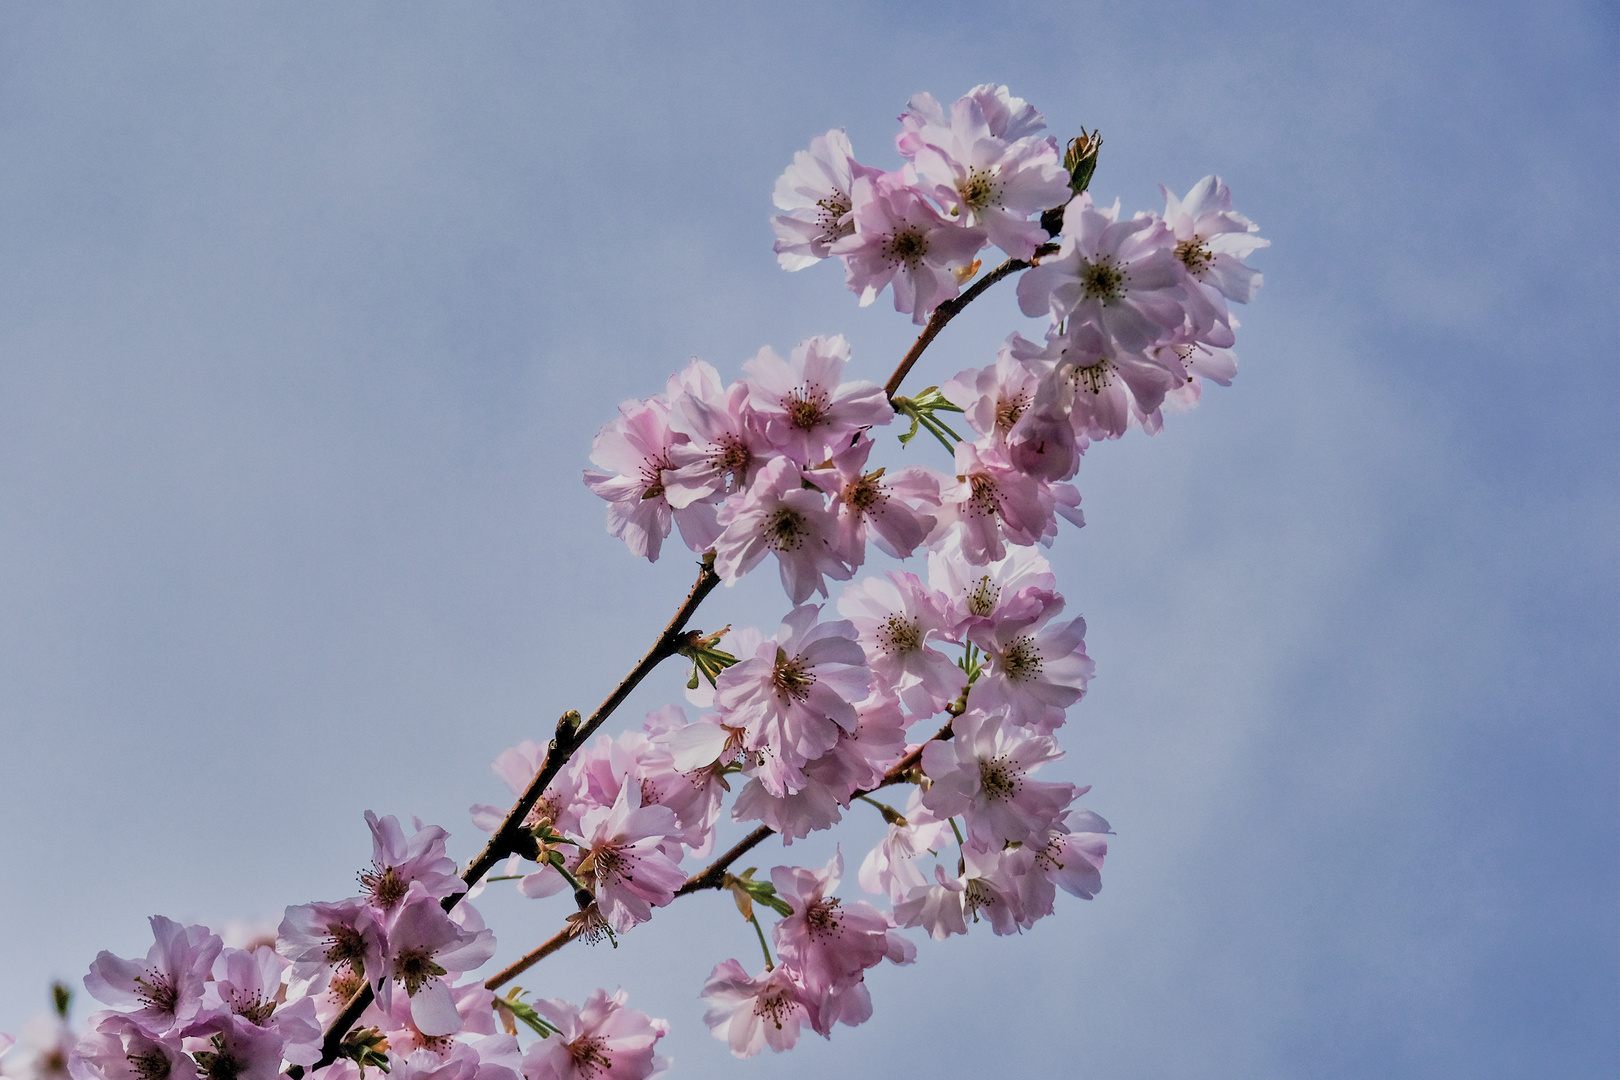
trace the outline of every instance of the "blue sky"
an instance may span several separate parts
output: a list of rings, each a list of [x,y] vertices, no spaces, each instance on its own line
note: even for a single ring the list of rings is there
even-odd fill
[[[1043,110],[1059,136],[1099,126],[1105,140],[1094,192],[1132,212],[1217,171],[1274,244],[1255,258],[1268,278],[1240,333],[1241,376],[1163,433],[1094,448],[1079,477],[1089,524],[1052,552],[1070,604],[1087,616],[1099,676],[1066,730],[1064,772],[1117,828],[1102,893],[1019,936],[924,943],[918,965],[874,976],[875,1021],[769,1061],[735,1062],[703,1031],[696,991],[713,963],[752,947],[723,897],[684,900],[611,951],[570,949],[523,983],[556,997],[624,983],[637,1006],[669,1020],[680,1075],[954,1075],[990,1071],[1106,1077],[1605,1076],[1620,1056],[1616,444],[1611,416],[1616,254],[1616,10],[1600,4],[825,4],[788,12],[755,5],[365,4],[12,6],[0,14],[0,822],[0,1030],[13,1030],[101,949],[144,951],[145,917],[274,919],[284,905],[345,894],[368,854],[365,808],[444,823],[462,859],[476,844],[465,807],[502,796],[487,762],[570,707],[589,708],[639,653],[689,584],[680,558],[638,565],[600,529],[601,506],[578,481],[596,426],[696,354],[730,375],[760,346],[842,331],[862,375],[881,379],[911,339],[906,317],[856,306],[832,268],[779,273],[766,224],[772,180],[811,135],[844,125],[862,159],[890,165],[893,118],[916,89],[947,99],[982,81],[1003,81]],[[1008,286],[952,325],[927,356],[918,386],[984,363],[1021,319]],[[483,906],[509,957],[551,933],[560,912],[493,894]],[[773,626],[785,604],[763,577],[716,594],[703,620]],[[673,669],[639,691],[629,717],[679,694]],[[876,829],[859,818],[837,837],[853,864]]]

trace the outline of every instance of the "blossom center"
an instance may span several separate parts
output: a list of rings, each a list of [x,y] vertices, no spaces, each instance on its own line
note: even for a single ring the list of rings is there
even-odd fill
[[[127,1059],[135,1075],[141,1080],[167,1080],[171,1070],[169,1059],[157,1047],[143,1053],[127,1055]]]
[[[134,981],[137,988],[135,992],[145,1006],[166,1013],[173,1013],[178,1003],[178,991],[172,979],[166,974],[153,969],[148,969],[146,977],[136,977]]]
[[[1197,277],[1213,260],[1213,253],[1202,237],[1195,235],[1191,239],[1178,243],[1174,249],[1175,257],[1181,261],[1189,272]]]
[[[982,879],[974,878],[966,882],[964,890],[964,904],[969,916],[978,922],[978,912],[981,908],[990,907],[997,903],[997,899],[986,883]]]
[[[245,1019],[256,1026],[264,1027],[276,1008],[274,1000],[264,1000],[258,994],[233,989],[230,998],[230,1006],[232,1013]]]
[[[816,682],[816,675],[808,670],[802,659],[796,657],[789,659],[779,648],[778,656],[772,675],[772,683],[779,697],[788,700],[803,701],[807,699],[811,688]]]
[[[1127,280],[1126,273],[1105,258],[1095,263],[1081,263],[1080,278],[1085,299],[1099,301],[1105,304],[1116,303],[1123,297]]]
[[[782,1030],[784,1018],[790,1015],[795,1004],[784,991],[779,990],[768,995],[762,995],[756,999],[753,1011],[755,1015],[768,1019],[778,1030]]]
[[[753,457],[752,452],[737,435],[725,435],[719,442],[720,449],[711,455],[711,460],[716,471],[723,472],[730,477],[734,487],[740,487]]]
[[[364,983],[364,979],[362,975],[352,969],[333,976],[328,986],[328,990],[334,1003],[341,1006],[348,1002]]]
[[[774,551],[795,550],[802,547],[809,530],[805,518],[797,510],[783,506],[770,515],[765,524],[765,539],[768,546]]]
[[[912,268],[925,256],[928,250],[928,239],[924,233],[912,230],[898,233],[892,236],[888,245],[888,254],[893,261],[903,263]]]
[[[843,497],[846,504],[859,513],[864,514],[887,499],[878,482],[882,469],[872,473],[866,474],[851,482],[844,490]]]
[[[845,220],[852,207],[852,202],[849,196],[841,192],[835,192],[830,196],[817,201],[817,223],[823,231],[821,239],[825,242],[830,242],[853,233],[853,223]]]
[[[612,1067],[612,1060],[606,1052],[606,1041],[598,1036],[584,1036],[569,1044],[568,1048],[571,1061],[576,1071],[582,1076],[588,1078],[609,1071]]]
[[[988,574],[980,577],[972,589],[968,592],[966,600],[968,610],[971,614],[981,617],[990,617],[998,600],[1001,587],[992,581]]]
[[[987,799],[994,800],[1009,800],[1017,794],[1020,785],[1018,776],[1010,761],[1003,755],[979,762],[981,786]]]
[[[433,962],[431,953],[421,948],[407,948],[395,956],[395,979],[404,983],[408,995],[414,996],[429,979],[447,974],[446,970]]]
[[[995,428],[1002,430],[1010,430],[1017,422],[1030,404],[1030,396],[1026,391],[998,399],[995,414]]]
[[[995,516],[999,511],[1000,505],[999,494],[994,479],[985,474],[974,474],[969,479],[971,495],[970,503],[975,513],[984,516]]]
[[[1042,657],[1032,636],[1024,635],[1013,640],[1001,654],[1001,664],[1003,671],[1010,680],[1017,681],[1030,681],[1038,677],[1042,669]]]
[[[827,392],[819,387],[813,385],[797,388],[789,393],[782,401],[792,426],[801,430],[811,430],[825,419],[829,398]]]
[[[899,614],[891,614],[878,632],[877,639],[880,647],[892,654],[911,653],[919,650],[922,638],[919,620],[915,619],[907,620]]]
[[[1096,395],[1113,382],[1114,365],[1106,356],[1089,365],[1075,367],[1070,375],[1077,387],[1083,386],[1091,394]]]
[[[838,909],[841,900],[835,897],[828,897],[806,908],[805,917],[807,931],[811,937],[827,937],[837,933],[841,924],[841,918]]]
[[[375,903],[384,910],[390,910],[404,898],[408,891],[408,882],[404,881],[394,866],[388,866],[380,870],[367,871],[359,873],[359,879],[364,888],[371,894]]]
[[[964,206],[976,212],[986,206],[999,202],[998,186],[987,170],[973,169],[958,188]]]

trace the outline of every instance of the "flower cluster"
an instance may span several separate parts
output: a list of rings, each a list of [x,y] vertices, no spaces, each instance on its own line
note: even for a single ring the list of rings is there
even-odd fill
[[[1083,525],[1074,478],[1087,446],[1135,427],[1158,433],[1164,413],[1195,405],[1205,376],[1226,385],[1235,373],[1232,301],[1247,302],[1260,278],[1242,259],[1264,244],[1217,177],[1201,180],[1184,200],[1166,191],[1164,215],[1096,208],[1088,189],[1100,141],[1091,133],[1061,151],[1036,110],[1000,86],[979,86],[947,108],[921,93],[901,116],[900,169],[888,172],[857,162],[842,130],[816,137],[777,182],[776,253],[790,271],[836,256],[863,305],[892,285],[895,307],[936,330],[942,308],[979,272],[978,253],[993,244],[1009,257],[985,282],[1022,270],[1016,290],[1024,314],[1048,320],[1042,342],[1014,332],[993,360],[908,399],[842,376],[851,357],[843,338],[809,338],[784,362],[766,348],[728,386],[701,360],[671,379],[663,395],[630,403],[598,434],[588,485],[609,501],[609,531],[651,559],[672,526],[729,583],[774,553],[791,609],[774,636],[740,629],[695,672],[687,698],[706,713],[689,723],[675,707],[652,716],[645,731],[589,747],[556,791],[553,823],[577,849],[558,868],[584,866],[602,839],[581,830],[586,814],[607,814],[632,789],[669,810],[634,834],[646,851],[635,910],[595,895],[613,929],[623,930],[678,894],[681,850],[708,851],[727,775],[745,780],[730,809],[733,822],[760,822],[787,844],[835,825],[858,798],[875,803],[891,828],[861,865],[861,887],[894,905],[891,913],[830,898],[842,869],[776,868],[771,884],[730,879],[751,920],[754,900],[776,900],[779,962],[754,975],[733,959],[716,967],[705,990],[710,1027],[741,1056],[792,1045],[804,1023],[822,1034],[870,1015],[860,973],[883,958],[909,960],[895,927],[919,927],[941,939],[984,919],[998,935],[1020,931],[1052,912],[1057,888],[1088,899],[1097,893],[1109,824],[1075,802],[1087,789],[1036,775],[1062,756],[1054,737],[1092,676],[1083,619],[1067,613],[1050,564],[1035,549],[1053,544],[1060,519]],[[926,428],[951,451],[949,468],[876,466],[874,432],[899,413]],[[832,614],[813,600],[866,566],[866,537],[899,562],[926,554],[926,572],[889,569],[844,586]],[[523,878],[530,896],[561,890],[563,876],[545,866]],[[916,785],[902,811],[870,797],[893,784]],[[939,413],[961,412],[975,438],[960,438]],[[518,791],[539,764],[531,749],[527,772],[507,776]]]
[[[84,984],[108,1008],[75,1036],[60,995],[57,1020],[31,1028],[7,1070],[25,1080],[357,1080],[374,1065],[398,1080],[642,1080],[666,1067],[655,1051],[668,1025],[626,1007],[625,993],[597,990],[582,1004],[493,993],[526,965],[576,939],[616,941],[685,893],[728,889],[764,952],[762,971],[726,958],[701,987],[710,1031],[740,1057],[793,1047],[805,1026],[824,1036],[872,1017],[866,971],[915,959],[909,928],[940,940],[985,922],[996,935],[1022,932],[1053,912],[1058,889],[1087,900],[1098,894],[1110,825],[1077,802],[1088,790],[1042,770],[1064,758],[1056,739],[1093,675],[1084,619],[1069,610],[1046,557],[1063,521],[1083,525],[1074,477],[1090,443],[1163,427],[1163,414],[1196,405],[1205,377],[1225,386],[1235,374],[1233,301],[1248,302],[1261,278],[1243,259],[1266,243],[1213,175],[1156,214],[1097,207],[1088,191],[1100,143],[1093,132],[1060,147],[1033,106],[988,84],[946,106],[919,93],[900,118],[897,171],[860,164],[842,130],[815,137],[776,183],[776,253],[790,271],[836,257],[863,305],[891,287],[896,309],[929,326],[886,386],[845,378],[851,350],[842,336],[809,337],[784,358],[765,347],[727,384],[710,364],[695,359],[652,398],[625,402],[596,436],[584,482],[608,503],[607,528],[637,556],[655,561],[672,529],[703,560],[699,586],[628,686],[670,654],[692,661],[686,708],[670,703],[619,735],[595,734],[618,694],[585,726],[570,712],[551,743],[524,742],[499,754],[492,768],[519,799],[511,809],[474,805],[472,821],[491,836],[487,851],[463,873],[447,853],[444,829],[367,814],[374,854],[356,896],[289,907],[273,936],[230,944],[208,928],[152,917],[153,946],[142,960],[100,954]],[[1012,273],[1023,313],[1047,321],[1041,341],[1013,332],[993,360],[907,398],[897,388],[922,351],[961,305]],[[787,845],[837,825],[861,801],[882,815],[889,829],[859,865],[858,885],[888,907],[837,896],[844,863],[733,873],[732,862],[772,835]],[[559,934],[522,961],[487,979],[471,975],[494,955],[494,937],[468,902],[500,860],[522,896],[572,901]],[[717,581],[734,582],[773,555],[789,607],[777,630],[685,631],[685,621]],[[946,447],[936,466],[879,464],[877,433],[900,414]],[[755,830],[706,868],[724,817]],[[981,278],[978,254],[993,244],[1008,258]],[[866,573],[869,539],[893,564]],[[940,414],[959,412],[974,437],[961,438]],[[541,1037],[520,1047],[518,1023]]]

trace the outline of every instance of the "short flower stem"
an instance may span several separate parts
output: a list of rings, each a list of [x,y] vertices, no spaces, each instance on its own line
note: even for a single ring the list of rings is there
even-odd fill
[[[965,847],[965,840],[954,818],[951,816],[948,820],[954,835],[960,847]]]
[[[763,930],[756,913],[751,913],[748,917],[748,921],[752,923],[758,937],[764,956],[767,971],[774,970],[774,962],[767,943]]]
[[[856,796],[859,800],[867,803],[877,808],[887,823],[894,826],[905,827],[908,823],[905,817],[891,806],[877,801],[864,794]]]

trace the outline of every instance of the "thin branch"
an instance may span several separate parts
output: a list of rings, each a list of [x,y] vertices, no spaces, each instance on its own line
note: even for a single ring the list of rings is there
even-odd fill
[[[932,341],[951,319],[995,283],[1020,270],[1036,265],[1041,257],[1056,253],[1059,245],[1048,243],[1038,248],[1032,261],[1010,258],[973,284],[969,289],[956,298],[943,302],[936,308],[912,347],[905,355],[885,385],[885,393],[892,402],[907,374]]]
[[[713,555],[705,556],[699,574],[687,597],[652,647],[582,725],[573,711],[561,718],[540,769],[481,851],[461,876],[470,889],[500,860],[533,844],[523,823],[545,789],[578,748],[587,741],[652,669],[665,659],[677,654],[691,635],[684,630],[687,622],[721,580],[713,568]],[[325,1032],[321,1058],[313,1068],[322,1068],[338,1058],[343,1040],[374,997],[369,983],[357,990]],[[442,900],[442,907],[449,912],[466,894],[461,892]],[[289,1073],[296,1080],[304,1072],[295,1066]],[[544,952],[528,962],[536,962]]]
[[[761,825],[707,867],[687,879],[675,893],[676,897],[722,887],[728,868],[749,851],[776,833],[774,829]],[[574,940],[578,933],[571,924],[485,982],[485,987],[493,991]],[[953,735],[951,722],[947,721],[936,733],[889,768],[880,782],[873,787],[853,793],[852,799],[864,797],[883,788],[903,781],[908,773],[920,763],[923,749],[929,742],[949,740]]]
[[[485,984],[486,989],[495,990],[567,944],[577,936],[576,926],[570,923],[542,944],[487,980]]]
[[[685,642],[684,625],[720,579],[714,571],[712,556],[706,556],[697,580],[687,598],[655,644],[586,722],[576,727],[572,721],[578,714],[564,714],[539,772],[462,877],[469,888],[503,858],[524,848],[522,823],[559,770],[655,666],[676,653]],[[1056,243],[1038,247],[1033,260],[1008,259],[955,298],[939,305],[884,387],[891,402],[905,378],[932,341],[952,318],[997,282],[1059,250]],[[762,825],[708,868],[691,878],[675,893],[679,896],[719,886],[727,866],[775,832]],[[343,1038],[373,999],[369,983],[359,989],[327,1031],[317,1069],[335,1061]],[[485,983],[492,990],[573,940],[572,930],[567,928]],[[921,747],[895,765],[871,792],[895,783],[920,760]],[[446,911],[452,909],[464,893],[443,900]],[[951,737],[949,722],[930,741]],[[296,1080],[303,1072],[296,1067],[288,1072]]]

